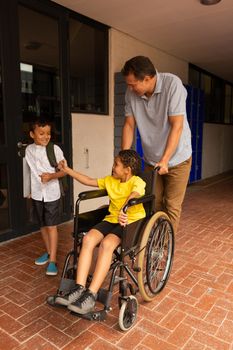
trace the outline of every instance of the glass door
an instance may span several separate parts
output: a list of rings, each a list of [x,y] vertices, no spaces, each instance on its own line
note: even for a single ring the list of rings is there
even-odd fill
[[[9,194],[8,182],[7,169],[7,159],[4,155],[6,148],[6,128],[3,109],[4,111],[3,92],[3,84],[2,67],[1,52],[0,55],[0,233],[4,231],[9,230],[10,225],[9,210],[9,202],[8,198]]]
[[[61,13],[52,6],[32,0],[22,0],[19,5],[17,1],[8,2],[1,2],[0,9],[0,20],[2,25],[0,72],[0,233],[0,240],[11,238],[38,229],[30,221],[31,200],[23,198],[23,160],[17,155],[22,144],[27,144],[31,142],[29,135],[29,124],[33,117],[40,116],[45,117],[51,121],[53,130],[52,141],[56,143],[62,148],[66,158],[71,162],[71,147],[70,114],[68,92],[67,65],[67,45],[66,24]],[[62,211],[62,221],[70,219],[72,211],[72,191],[71,185],[63,200]],[[63,25],[63,31],[59,30]]]

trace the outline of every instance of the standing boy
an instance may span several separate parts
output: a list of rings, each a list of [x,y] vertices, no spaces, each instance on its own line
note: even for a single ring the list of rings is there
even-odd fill
[[[25,156],[26,161],[30,169],[32,206],[33,210],[33,218],[36,223],[39,223],[42,236],[45,245],[46,251],[44,254],[35,260],[35,265],[43,265],[49,262],[46,272],[46,275],[57,275],[58,271],[56,263],[56,259],[58,239],[57,225],[59,222],[59,204],[61,193],[58,178],[62,177],[65,175],[63,171],[58,171],[53,167],[51,166],[47,155],[46,148],[51,138],[51,124],[47,121],[41,118],[38,118],[30,124],[30,137],[33,139],[34,143],[27,146]],[[57,163],[58,162],[64,159],[62,150],[56,145],[54,145],[54,152]]]

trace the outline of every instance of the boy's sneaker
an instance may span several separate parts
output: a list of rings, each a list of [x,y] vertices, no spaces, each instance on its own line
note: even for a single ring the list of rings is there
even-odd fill
[[[59,296],[59,294],[55,299],[55,303],[58,303],[56,304],[67,306],[72,303],[78,300],[80,296],[81,296],[85,289],[82,285],[78,284],[70,291],[70,292],[63,296]]]
[[[58,270],[57,266],[55,262],[50,262],[48,266],[46,271],[46,275],[54,276],[57,275],[58,271]]]
[[[35,260],[35,264],[38,265],[42,265],[46,264],[49,260],[49,255],[50,254],[46,253],[44,254]]]
[[[89,290],[86,290],[80,297],[79,299],[72,303],[68,305],[68,309],[73,312],[80,314],[85,314],[90,312],[94,310],[96,298],[98,296],[94,294]]]

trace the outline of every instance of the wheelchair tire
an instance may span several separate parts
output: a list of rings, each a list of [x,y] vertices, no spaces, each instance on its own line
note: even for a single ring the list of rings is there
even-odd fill
[[[127,300],[123,300],[121,306],[119,314],[119,326],[121,330],[126,331],[133,327],[135,321],[137,317],[138,303],[137,299],[135,296],[129,295],[131,296],[128,296]]]
[[[137,276],[139,289],[141,295],[144,301],[151,301],[155,296],[158,293],[164,288],[168,280],[171,270],[174,252],[174,235],[172,226],[169,218],[165,212],[156,212],[149,220],[144,230],[140,244],[140,252],[138,255],[138,263],[139,271]]]

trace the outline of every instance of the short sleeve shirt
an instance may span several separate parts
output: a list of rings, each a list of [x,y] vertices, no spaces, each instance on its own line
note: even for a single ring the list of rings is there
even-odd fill
[[[157,73],[157,78],[155,90],[151,97],[144,96],[139,96],[129,89],[127,89],[125,97],[125,116],[134,116],[141,138],[144,156],[146,162],[152,165],[161,160],[165,149],[168,136],[170,131],[169,116],[183,115],[184,119],[182,133],[176,150],[169,161],[169,167],[174,166],[186,160],[190,157],[192,152],[191,145],[191,134],[186,114],[186,102],[187,92],[180,79],[175,75],[168,73]]]
[[[54,201],[59,199],[61,195],[60,191],[59,180],[57,179],[53,179],[46,183],[42,183],[40,176],[43,173],[55,173],[55,168],[50,165],[47,155],[45,146],[37,145],[34,143],[27,146],[26,151],[25,158],[30,168],[31,176],[31,195],[32,199],[40,201],[49,202]],[[54,145],[54,151],[57,163],[65,158],[62,151],[57,145]]]
[[[113,223],[118,223],[118,217],[119,213],[126,201],[130,194],[135,191],[141,196],[145,194],[145,188],[146,184],[141,178],[137,176],[133,176],[126,182],[120,182],[120,180],[115,178],[112,176],[106,176],[105,178],[101,178],[97,180],[99,189],[106,189],[108,193],[110,199],[109,212],[110,214],[105,217],[104,220]],[[144,208],[142,204],[138,204],[129,208],[127,212],[128,222],[131,223],[145,217],[145,212]]]

